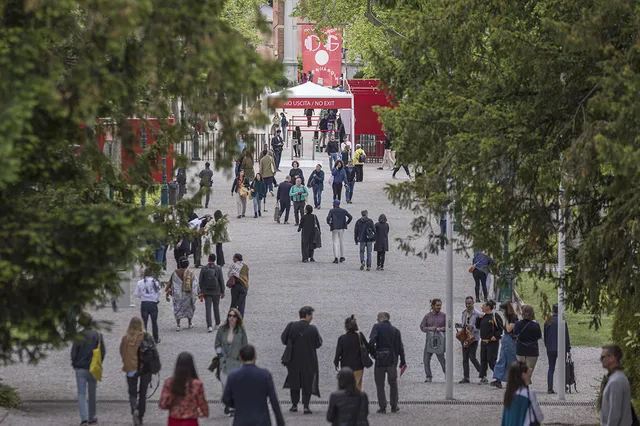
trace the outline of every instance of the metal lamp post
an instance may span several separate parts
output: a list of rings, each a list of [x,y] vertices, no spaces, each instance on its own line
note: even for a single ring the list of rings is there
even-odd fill
[[[180,112],[181,118],[180,122],[181,124],[183,132],[184,130],[185,110],[184,107],[184,102],[182,99]],[[184,155],[185,153],[184,135],[184,133],[182,137],[181,148],[181,155]]]
[[[144,154],[145,148],[146,150],[147,140],[147,134],[145,128],[143,124],[141,138],[142,150],[142,154]],[[146,204],[146,192],[143,188],[141,195],[141,205],[144,207]]]
[[[446,263],[446,279],[447,283],[446,292],[446,308],[447,316],[445,344],[446,362],[447,367],[445,372],[446,380],[446,399],[451,401],[454,397],[453,384],[453,356],[454,324],[453,319],[453,246],[452,242],[453,238],[454,202],[452,199],[447,209],[446,218],[446,232],[447,240]],[[452,180],[448,181],[448,192],[451,197],[452,191]]]
[[[167,168],[166,168],[168,149],[166,135],[163,131],[162,137],[163,143],[162,169],[162,174],[161,197],[161,206],[168,206],[168,195],[167,172]]]
[[[193,155],[192,160],[195,161],[200,161],[199,152],[199,141],[198,124],[197,115],[196,113],[194,122],[193,147]]]
[[[108,125],[112,126],[111,127],[111,142],[110,140],[108,144],[109,146],[109,157],[111,166],[113,167],[113,147],[115,136],[115,124],[113,121],[109,121]],[[114,201],[114,192],[113,185],[109,185],[109,196],[110,200]]]

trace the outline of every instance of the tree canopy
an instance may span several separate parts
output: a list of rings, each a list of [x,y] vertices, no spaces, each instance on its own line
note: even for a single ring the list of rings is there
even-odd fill
[[[191,112],[216,112],[223,129],[216,151],[215,167],[226,168],[235,149],[236,135],[267,118],[256,116],[236,121],[236,108],[243,96],[254,98],[282,72],[276,63],[263,60],[228,15],[229,9],[241,0],[188,0],[176,3],[168,0],[59,0],[52,2],[25,0],[5,0],[0,3],[0,90],[4,107],[0,122],[0,361],[8,363],[18,360],[37,361],[48,348],[64,346],[74,335],[73,321],[68,320],[69,313],[104,302],[110,294],[119,293],[119,271],[129,269],[133,264],[150,263],[149,248],[186,234],[186,215],[195,206],[188,199],[171,209],[155,207],[141,208],[136,202],[136,193],[154,188],[151,171],[159,167],[159,156],[167,152],[170,145],[181,141],[188,128],[168,124],[172,102],[181,97]],[[125,151],[140,145],[140,137],[127,122],[127,118],[159,118],[158,142],[139,155],[135,166],[123,174],[99,148],[99,135],[105,132],[102,117],[112,122]],[[108,198],[110,187],[116,193],[115,201]],[[149,219],[152,214],[159,219],[154,223]]]

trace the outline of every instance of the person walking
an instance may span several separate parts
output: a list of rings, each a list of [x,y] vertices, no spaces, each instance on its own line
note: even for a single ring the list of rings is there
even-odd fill
[[[329,155],[330,168],[331,168],[332,160],[329,148],[327,145],[328,123],[328,120],[326,114],[323,114],[318,123],[319,139],[319,143],[322,149],[327,148],[327,152]]]
[[[474,256],[472,262],[472,273],[475,283],[475,288],[476,302],[480,302],[480,286],[481,284],[485,303],[488,299],[487,278],[489,270],[489,265],[494,264],[493,259],[488,257],[486,253],[482,251],[474,252]]]
[[[220,369],[220,378],[223,394],[227,383],[228,375],[233,371],[241,367],[239,353],[241,348],[248,344],[247,334],[244,328],[242,315],[238,309],[234,308],[230,308],[226,321],[223,326],[218,329],[215,339],[215,350],[219,359]],[[225,406],[224,413],[230,415],[232,411],[229,406]]]
[[[384,150],[383,160],[381,166],[377,169],[381,170],[385,169],[390,170],[394,168],[394,162],[392,158],[392,141],[388,134],[385,133]]]
[[[433,377],[430,365],[433,353],[435,353],[444,373],[446,370],[446,366],[444,350],[444,333],[446,325],[446,315],[441,311],[442,307],[442,303],[441,299],[436,298],[431,301],[431,311],[425,315],[420,325],[421,332],[426,333],[426,341],[423,356],[423,360],[426,378],[424,383],[431,383]],[[434,339],[440,343],[435,348],[433,342]]]
[[[253,200],[254,214],[254,219],[261,215],[261,204],[262,200],[266,197],[266,186],[261,174],[257,173],[254,179],[250,185],[250,192]]]
[[[151,372],[145,370],[140,360],[140,350],[143,339],[152,339],[152,337],[144,332],[142,320],[138,317],[132,317],[126,333],[121,340],[120,349],[120,353],[123,364],[123,369],[127,382],[131,414],[133,417],[133,424],[137,426],[141,425],[146,411],[146,397],[148,388],[151,381]],[[153,340],[149,344],[154,345]]]
[[[540,425],[544,420],[544,416],[538,403],[534,390],[530,389],[531,381],[531,369],[523,362],[519,362],[512,363],[509,369],[506,390],[504,396],[504,403],[501,426],[521,426]]]
[[[287,133],[288,121],[283,111],[280,114],[280,124],[282,131],[282,136],[285,141],[287,138]]]
[[[81,312],[77,320],[79,325],[83,328],[81,340],[74,342],[71,349],[71,363],[76,375],[78,405],[81,419],[81,426],[98,423],[96,415],[97,407],[96,408],[97,400],[96,396],[97,388],[97,380],[90,371],[94,349],[99,348],[101,355],[101,361],[104,361],[106,350],[102,334],[96,330],[92,316],[85,312]]]
[[[371,262],[373,241],[376,239],[375,228],[375,224],[368,216],[368,210],[361,210],[361,218],[356,223],[354,229],[354,236],[355,244],[359,245],[360,261],[361,263],[360,270],[364,270],[366,265],[366,271],[371,271]],[[366,264],[365,261],[365,248],[366,250]]]
[[[309,108],[305,110],[305,115],[307,118],[307,126],[310,127],[312,126],[312,117],[314,113],[314,109]],[[311,76],[311,74],[309,71],[309,76]]]
[[[558,357],[558,304],[554,304],[552,308],[553,314],[544,324],[544,339],[548,360],[548,373],[547,377],[548,389],[548,394],[555,394],[553,386],[555,369]],[[566,321],[565,324],[565,340],[566,358],[571,359],[571,347],[568,326]]]
[[[629,380],[623,371],[621,366],[621,362],[623,355],[621,348],[617,345],[613,344],[609,344],[602,347],[600,359],[602,365],[607,371],[607,375],[603,378],[597,403],[597,408],[600,412],[600,426],[630,426],[635,425],[634,420],[636,416],[631,403],[631,392]]]
[[[200,171],[199,175],[200,181],[200,191],[204,191],[205,199],[205,208],[208,208],[211,193],[213,172],[210,168],[210,163],[206,161],[204,169]]]
[[[389,224],[388,226],[386,215],[382,214],[378,217],[378,221],[375,225],[375,237],[376,237],[373,249],[377,254],[377,265],[376,270],[384,271],[384,266],[386,254],[387,251],[389,251],[389,241],[388,237],[389,233]]]
[[[336,141],[333,135],[329,137],[329,142],[326,148],[329,159],[329,169],[332,170],[336,161],[340,160],[340,146],[338,141]]]
[[[366,155],[360,144],[356,144],[356,149],[353,156],[353,163],[357,171],[357,182],[363,182],[363,170],[364,164],[366,160]]]
[[[373,350],[375,357],[374,379],[376,384],[379,408],[376,413],[382,414],[386,413],[387,400],[385,393],[385,376],[389,384],[391,412],[395,413],[399,411],[398,403],[399,399],[398,392],[398,368],[403,369],[406,365],[404,347],[402,340],[400,331],[390,324],[390,314],[386,312],[378,312],[377,317],[378,323],[373,326],[369,339],[369,343]],[[398,359],[400,360],[399,366]]]
[[[242,367],[231,372],[228,376],[222,399],[225,406],[235,410],[233,426],[271,426],[271,419],[267,399],[270,403],[276,419],[276,426],[284,426],[285,422],[279,404],[272,376],[268,370],[256,367],[256,351],[252,345],[245,345],[240,349],[239,354]]]
[[[287,175],[285,178],[285,181],[280,184],[277,191],[277,196],[276,200],[279,204],[279,214],[276,222],[280,223],[280,219],[283,213],[285,214],[284,223],[289,224],[288,220],[289,218],[291,203],[290,191],[293,185],[291,183],[291,177]]]
[[[244,155],[242,161],[241,167],[246,177],[249,181],[253,181],[255,177],[254,162],[252,153],[250,149],[244,149]]]
[[[298,177],[296,180],[295,185],[291,187],[289,195],[293,203],[294,208],[295,226],[299,226],[300,220],[304,213],[305,204],[308,197],[308,190],[303,184],[302,179]]]
[[[518,321],[513,329],[513,335],[517,336],[516,351],[516,357],[518,361],[525,362],[531,370],[531,375],[533,374],[539,355],[539,349],[538,340],[542,338],[542,332],[539,323],[535,321],[535,315],[534,308],[530,305],[524,305],[522,308],[522,320]]]
[[[192,355],[187,352],[183,352],[178,355],[173,376],[165,380],[159,402],[159,408],[165,410],[169,410],[168,426],[198,426],[198,418],[209,417],[209,409],[205,396],[203,383],[199,379],[196,370]]]
[[[341,160],[335,161],[334,167],[331,171],[333,181],[331,181],[333,192],[333,200],[341,200],[342,190],[342,186],[347,184],[347,177],[346,173],[344,169],[344,164]]]
[[[350,142],[346,141],[342,143],[341,144],[341,148],[340,157],[343,163],[348,163],[350,159],[351,155],[350,154]]]
[[[493,371],[494,383],[501,382],[506,382],[508,378],[508,372],[510,367],[516,360],[516,351],[515,340],[513,330],[518,321],[518,317],[515,312],[511,303],[509,302],[505,302],[500,305],[500,310],[504,313],[505,321],[504,331],[501,340],[500,351],[498,360]]]
[[[233,257],[233,262],[230,266],[228,273],[228,280],[227,285],[231,290],[231,301],[230,308],[235,308],[239,310],[244,319],[244,311],[246,302],[246,298],[248,294],[249,280],[249,266],[243,262],[243,256],[237,252]]]
[[[333,426],[369,426],[368,418],[369,410],[368,408],[369,404],[368,396],[357,387],[357,380],[352,369],[348,367],[344,367],[337,374],[338,390],[330,394],[329,405],[326,418],[329,423]]]
[[[345,185],[346,193],[346,202],[351,205],[353,196],[356,180],[357,182],[358,171],[356,166],[354,165],[353,160],[350,159],[347,164],[345,168],[346,177],[347,177]]]
[[[178,192],[177,199],[178,201],[182,199],[186,193],[187,178],[186,169],[182,167],[178,167],[180,168],[177,168],[176,177],[176,182],[178,183],[178,187],[179,191]]]
[[[456,324],[456,328],[465,328],[468,334],[471,338],[465,340],[462,344],[462,349],[463,379],[458,383],[463,384],[470,383],[469,360],[471,362],[478,373],[481,371],[481,366],[477,359],[478,342],[480,341],[480,336],[479,331],[476,326],[476,320],[482,314],[474,306],[474,301],[473,297],[469,296],[465,300],[465,310],[463,310],[461,317],[461,323]]]
[[[480,384],[488,384],[487,373],[487,368],[490,367],[494,372],[498,353],[500,341],[504,327],[501,319],[499,315],[494,314],[495,302],[492,300],[485,302],[482,306],[483,313],[476,319],[476,328],[480,330],[481,348],[481,359]],[[495,380],[491,385],[498,388],[502,388],[502,384],[499,380]]]
[[[355,385],[359,392],[362,390],[362,382],[365,365],[366,360],[362,359],[366,351],[366,356],[373,351],[364,335],[358,331],[358,325],[354,315],[352,315],[345,320],[345,333],[338,338],[334,360],[334,365],[337,371],[339,366],[341,369],[348,368],[352,370],[352,373],[355,377]],[[372,365],[371,364],[370,358],[368,366]],[[365,352],[361,351],[364,346]]]
[[[319,210],[321,206],[321,200],[322,194],[324,187],[324,172],[321,164],[317,164],[315,169],[309,177],[308,186],[312,188],[313,192],[314,208]]]
[[[339,142],[343,141],[346,135],[346,130],[342,119],[340,114],[338,112],[337,116],[335,128],[335,137],[338,138]]]
[[[259,173],[263,178],[267,190],[273,197],[274,193],[273,192],[274,186],[278,187],[277,186],[275,179],[276,166],[275,165],[274,159],[268,150],[265,148],[262,152],[261,157],[259,163]]]
[[[275,167],[276,171],[280,171],[279,167],[280,165],[284,143],[280,130],[276,130],[276,135],[272,138],[271,142],[271,146],[274,153],[274,157]]]
[[[297,232],[301,232],[301,240],[302,262],[305,263],[309,261],[315,263],[314,254],[315,249],[321,247],[317,244],[320,240],[320,234],[321,232],[319,223],[316,215],[312,213],[314,209],[308,204],[305,209],[306,213],[301,219]]]
[[[210,334],[214,330],[212,322],[211,311],[213,307],[215,322],[215,329],[217,329],[221,322],[219,308],[220,299],[224,298],[225,286],[223,276],[223,272],[220,266],[216,265],[216,255],[212,253],[208,258],[208,264],[201,268],[199,275],[200,291],[200,299],[205,301],[205,311],[207,330]]]
[[[234,180],[231,190],[231,194],[233,197],[235,193],[237,197],[237,218],[245,217],[246,209],[246,203],[249,193],[250,181],[245,175],[244,170],[241,170],[238,175]]]
[[[401,163],[399,159],[398,158],[395,162],[395,166],[393,169],[392,178],[396,180],[396,175],[400,168],[402,167],[404,170],[409,179],[411,179],[411,175],[409,170],[406,164]]]
[[[297,406],[302,392],[302,401],[304,409],[304,414],[312,414],[309,405],[312,394],[320,398],[319,385],[319,372],[317,351],[322,345],[322,339],[316,327],[312,324],[314,309],[309,306],[304,306],[299,311],[299,321],[289,323],[286,327],[281,336],[282,343],[287,346],[283,360],[288,373],[283,387],[290,389],[292,405],[290,412],[298,412]]]
[[[223,248],[223,244],[231,241],[228,234],[228,221],[227,216],[222,214],[221,210],[216,210],[213,216],[213,220],[208,220],[204,230],[204,238],[203,247],[205,251],[211,253],[215,245],[216,264],[221,267],[225,265],[225,261]]]
[[[333,202],[333,207],[329,212],[326,220],[330,227],[330,231],[332,232],[332,239],[334,259],[333,263],[345,262],[344,251],[344,232],[353,218],[347,210],[340,208],[340,199],[335,199]]]
[[[305,183],[304,173],[303,172],[299,165],[299,162],[294,160],[292,163],[292,167],[289,172],[289,176],[291,177],[292,182],[296,183],[295,182],[297,178],[300,178],[303,186]]]
[[[193,271],[188,268],[189,264],[188,258],[182,257],[179,262],[179,268],[174,271],[166,287],[166,298],[167,302],[173,297],[174,314],[177,325],[176,331],[181,332],[181,319],[187,318],[189,329],[193,327],[192,320],[195,312],[197,295],[199,294],[198,289],[198,278]]]
[[[153,337],[156,343],[160,343],[158,328],[158,303],[159,305],[161,287],[160,284],[155,277],[153,277],[150,268],[145,268],[144,275],[142,279],[137,282],[136,288],[133,295],[141,300],[141,316],[144,323],[144,329],[147,330],[148,319],[151,317]]]

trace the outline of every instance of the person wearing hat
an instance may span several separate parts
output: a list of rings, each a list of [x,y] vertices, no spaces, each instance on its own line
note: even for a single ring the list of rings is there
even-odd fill
[[[332,239],[334,258],[333,263],[345,262],[344,253],[344,232],[353,218],[348,211],[340,207],[340,200],[336,198],[333,202],[333,207],[329,212],[327,218],[327,224],[329,224],[332,235]]]
[[[364,161],[362,161],[366,156],[365,152],[362,148],[360,144],[357,144],[354,153],[353,157],[353,161],[357,171],[357,177],[356,182],[363,182],[363,171]],[[361,155],[363,157],[361,160]]]
[[[320,209],[321,203],[321,195],[323,191],[324,187],[324,172],[321,164],[317,164],[315,170],[311,174],[308,181],[308,186],[312,188],[313,192],[314,208],[316,209]]]

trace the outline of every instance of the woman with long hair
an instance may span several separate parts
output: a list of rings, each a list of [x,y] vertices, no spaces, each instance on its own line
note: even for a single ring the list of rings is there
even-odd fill
[[[540,325],[535,319],[535,313],[534,308],[530,305],[524,305],[522,308],[522,320],[518,321],[513,329],[513,334],[518,337],[515,350],[517,360],[526,363],[531,371],[532,376],[539,356],[539,347],[538,342],[542,337],[542,333]]]
[[[342,190],[342,186],[347,184],[347,177],[346,173],[344,169],[344,164],[342,160],[337,160],[334,165],[334,167],[331,172],[333,179],[332,185],[333,193],[333,200],[341,200]]]
[[[173,376],[165,380],[159,403],[159,408],[169,410],[169,415],[168,426],[198,426],[198,417],[209,417],[209,408],[205,397],[203,384],[198,378],[192,355],[187,352],[181,352],[177,359]]]
[[[153,338],[144,332],[142,319],[138,317],[132,317],[126,333],[122,338],[120,346],[120,353],[123,364],[123,370],[126,375],[131,413],[133,417],[133,424],[137,426],[141,424],[146,410],[146,396],[151,378],[151,373],[145,371],[139,362],[139,353],[142,340],[148,338],[153,345]]]
[[[234,180],[231,190],[231,195],[237,194],[237,217],[240,218],[245,216],[246,210],[246,203],[249,192],[250,181],[245,175],[244,170],[240,170],[237,177]]]
[[[173,302],[174,314],[177,325],[177,332],[181,331],[181,319],[188,318],[188,328],[192,328],[192,321],[195,311],[198,292],[198,277],[193,271],[189,269],[189,261],[187,257],[183,256],[179,261],[178,267],[171,276],[166,288],[166,300],[169,301],[173,296]]]
[[[215,349],[220,362],[220,378],[223,393],[225,388],[228,376],[231,372],[241,367],[239,353],[241,348],[248,344],[247,334],[243,326],[243,321],[242,316],[239,310],[235,308],[231,308],[228,313],[227,319],[223,326],[218,329],[215,340]],[[225,406],[225,414],[231,414],[230,409]]]
[[[320,226],[317,217],[313,212],[313,207],[310,205],[306,205],[305,210],[305,215],[301,218],[297,232],[301,232],[301,240],[302,262],[306,263],[307,261],[315,262],[314,257],[314,252],[317,247],[317,242],[316,238],[320,232]]]
[[[245,172],[245,176],[251,181],[254,179],[255,175],[254,166],[254,162],[252,152],[249,148],[244,151],[244,157],[243,157],[241,166],[243,171]]]
[[[512,363],[509,369],[506,390],[504,396],[504,403],[501,426],[520,426],[541,425],[544,419],[544,416],[538,403],[535,392],[529,388],[531,381],[531,370],[526,363],[519,361]]]
[[[482,314],[476,320],[476,328],[480,331],[481,349],[481,363],[480,380],[479,384],[488,384],[487,373],[488,366],[494,371],[496,363],[499,349],[500,341],[504,327],[501,318],[493,312],[496,304],[493,300],[489,300],[482,305]],[[490,384],[498,388],[502,388],[501,381],[495,380]]]
[[[360,392],[362,389],[362,379],[365,366],[362,357],[361,345],[363,344],[369,354],[371,349],[365,336],[359,331],[357,322],[353,314],[345,320],[345,334],[341,335],[338,339],[334,361],[335,368],[350,368],[355,378],[356,386]]]
[[[356,385],[356,379],[352,370],[348,367],[344,367],[339,371],[337,376],[338,384],[338,390],[330,395],[329,406],[327,413],[327,421],[334,426],[352,425],[355,426],[369,426],[367,417],[369,412],[368,408],[369,402],[367,394],[359,390]]]
[[[261,174],[256,172],[255,178],[250,185],[250,191],[252,195],[253,200],[254,214],[254,219],[261,215],[261,201],[265,198],[266,194],[266,186]]]
[[[516,359],[516,353],[515,344],[513,336],[513,330],[515,325],[518,321],[518,318],[510,302],[505,302],[500,305],[500,309],[503,313],[505,318],[505,323],[503,337],[502,335],[499,357],[493,372],[494,384],[497,381],[506,382],[509,368]]]

